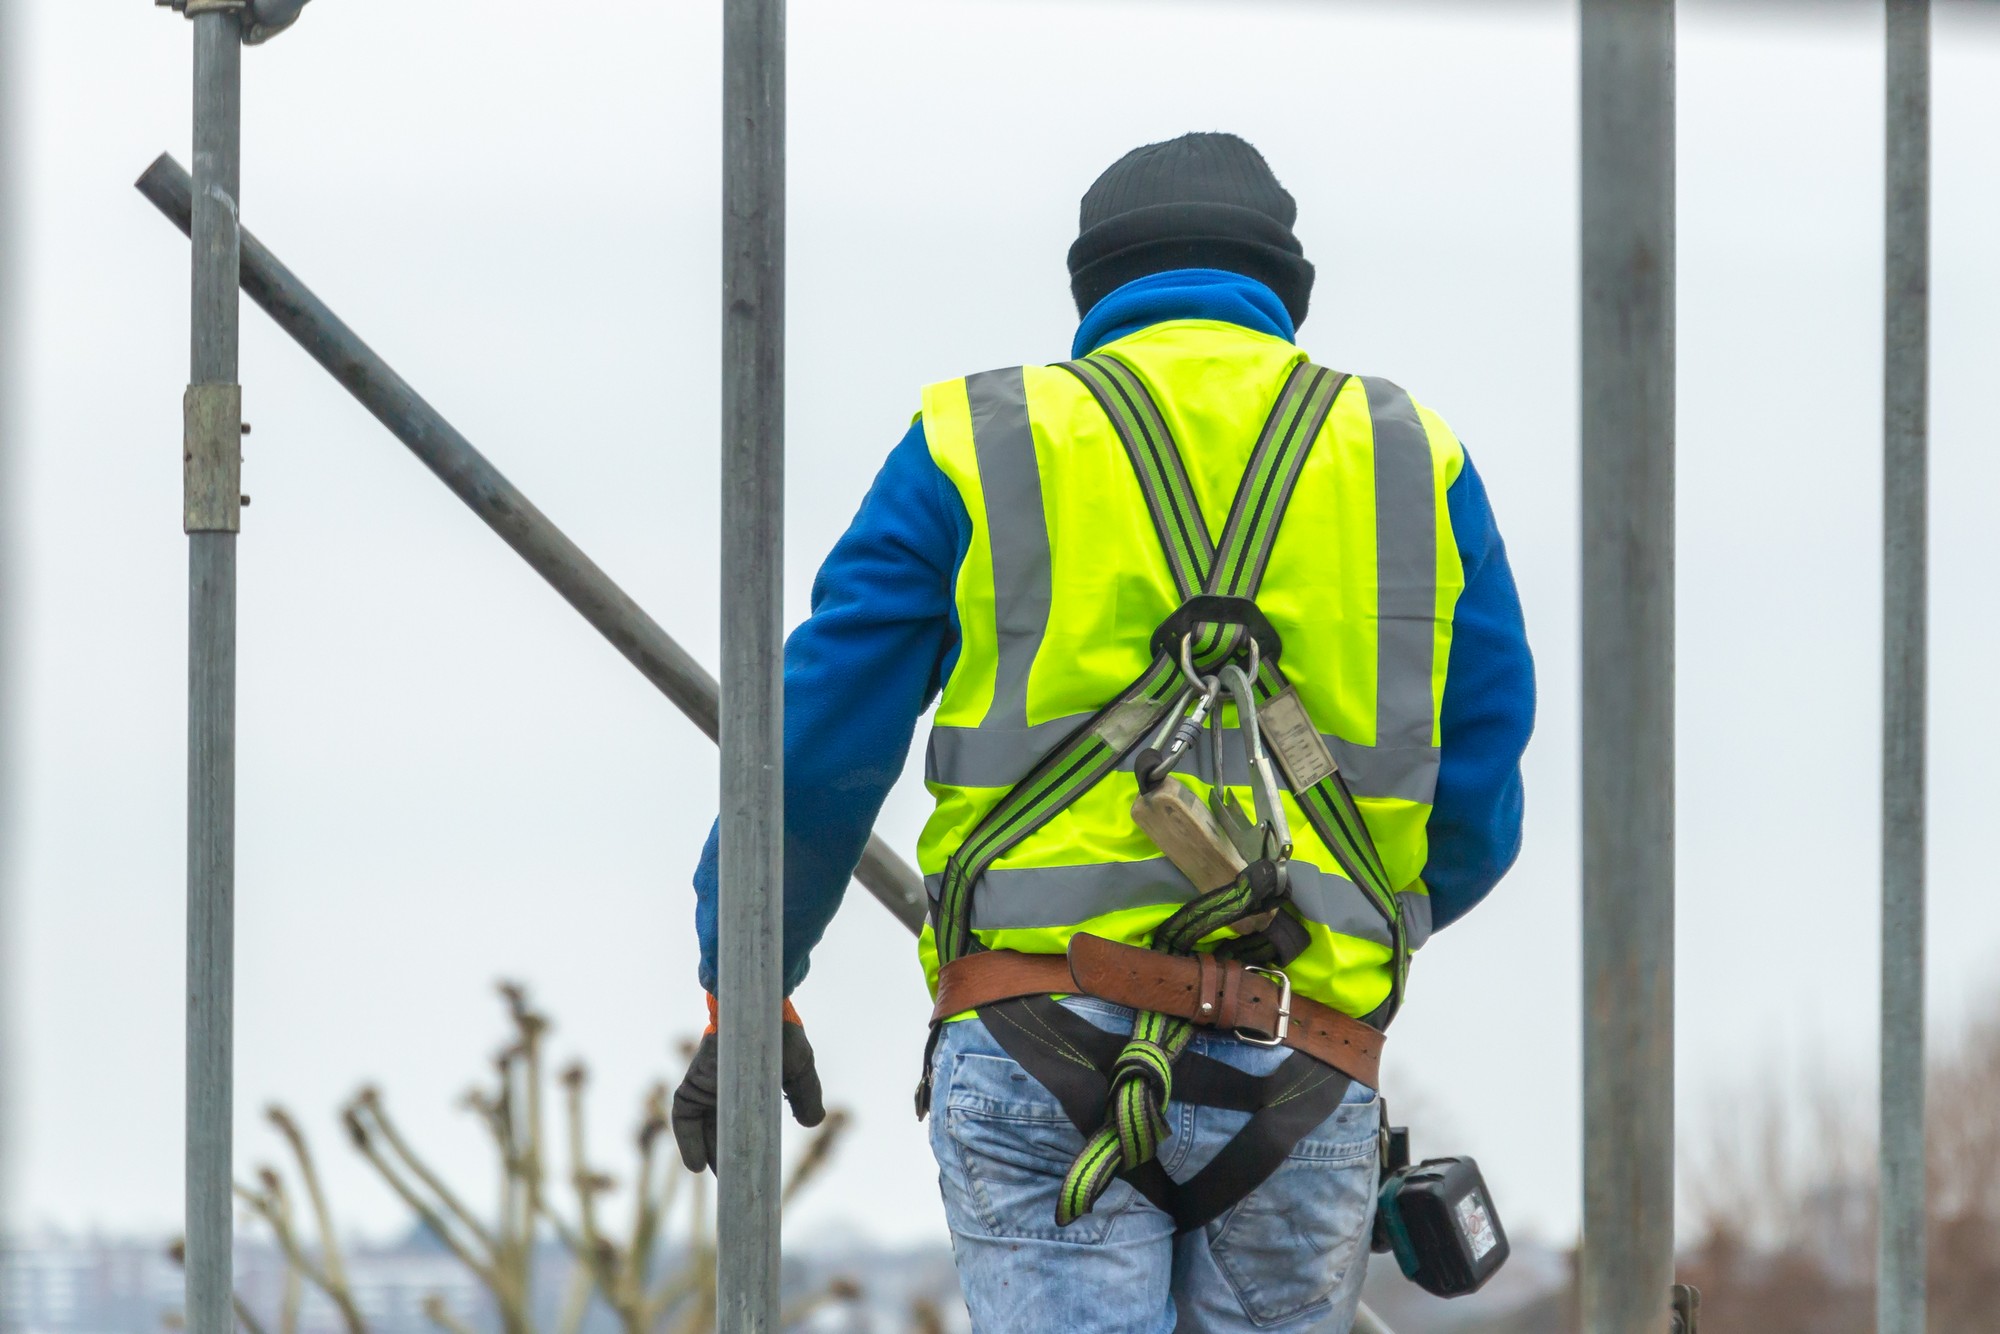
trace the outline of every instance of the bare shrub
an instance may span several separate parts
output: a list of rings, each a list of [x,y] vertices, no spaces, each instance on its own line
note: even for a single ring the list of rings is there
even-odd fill
[[[469,1090],[462,1101],[494,1149],[499,1205],[485,1217],[439,1175],[399,1129],[380,1090],[366,1085],[342,1111],[345,1136],[418,1221],[483,1287],[502,1334],[535,1334],[534,1256],[538,1243],[553,1235],[570,1256],[570,1281],[556,1315],[556,1334],[578,1334],[592,1309],[607,1311],[624,1334],[704,1334],[716,1327],[715,1238],[708,1175],[686,1172],[668,1141],[667,1083],[656,1083],[644,1097],[632,1143],[634,1162],[621,1225],[610,1217],[620,1183],[590,1161],[584,1134],[588,1070],[578,1061],[560,1073],[563,1170],[552,1170],[554,1135],[546,1114],[545,1043],[550,1024],[518,985],[502,984],[511,1035],[492,1061],[492,1082]],[[350,1284],[338,1233],[307,1137],[287,1110],[273,1105],[266,1117],[286,1143],[312,1229],[308,1233],[297,1193],[277,1167],[261,1166],[251,1183],[238,1183],[236,1196],[270,1232],[287,1264],[287,1278],[276,1312],[255,1313],[237,1296],[237,1321],[248,1334],[298,1334],[304,1289],[316,1289],[331,1303],[346,1334],[369,1334],[369,1325]],[[783,1183],[786,1203],[821,1172],[851,1122],[845,1112],[833,1110],[807,1143]],[[795,1302],[783,1318],[787,1327],[831,1306],[856,1304],[864,1295],[853,1280],[837,1276]],[[434,1293],[424,1304],[425,1317],[446,1334],[471,1334],[475,1322]]]
[[[1704,1334],[1867,1334],[1874,1329],[1877,1208],[1875,1113],[1864,1082],[1821,1069],[1808,1074],[1794,1097],[1773,1082],[1734,1102],[1735,1114],[1718,1118],[1702,1148],[1687,1157],[1687,1197],[1692,1205],[1697,1239],[1683,1254],[1680,1277],[1702,1289]],[[1929,1328],[1936,1334],[1986,1334],[2000,1310],[2000,1005],[1932,1060],[1927,1086]]]
[[[1692,1243],[1682,1250],[1676,1277],[1701,1289],[1702,1334],[1872,1334],[1875,1328],[1877,1122],[1868,1082],[1821,1066],[1809,1069],[1789,1088],[1777,1074],[1726,1104],[1697,1146],[1681,1154]],[[1928,1327],[1933,1334],[1989,1334],[2000,1326],[2000,1001],[1983,1018],[1933,1055],[1927,1082],[1928,1180]],[[1578,1327],[1576,1275],[1568,1283],[1491,1327],[1489,1334],[1574,1334]]]

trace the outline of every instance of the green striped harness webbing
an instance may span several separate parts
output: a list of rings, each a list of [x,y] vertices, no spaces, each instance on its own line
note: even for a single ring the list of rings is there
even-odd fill
[[[1178,447],[1157,405],[1134,369],[1114,354],[1100,353],[1062,365],[1085,385],[1107,415],[1131,461],[1182,604],[1199,595],[1253,600],[1268,565],[1278,530],[1304,463],[1347,376],[1302,361],[1290,372],[1257,439],[1218,542],[1212,544]],[[948,859],[933,914],[940,966],[982,949],[971,927],[973,890],[991,865],[1102,781],[1181,702],[1182,669],[1173,645],[1162,645],[1140,677],[1049,752],[992,807]],[[1194,1034],[1192,1022],[1144,1011],[1112,1068],[1107,1118],[1072,1164],[1058,1204],[1059,1225],[1087,1213],[1113,1179],[1153,1160],[1167,1129],[1163,1111],[1171,1096],[1173,1066]],[[1408,963],[1407,941],[1394,888],[1343,778],[1335,771],[1293,797],[1347,876],[1369,896],[1389,927],[1392,944],[1391,1016],[1399,1006]],[[1235,882],[1192,899],[1156,928],[1151,948],[1186,955],[1212,932],[1272,907],[1273,878],[1245,872]],[[1209,672],[1245,650],[1249,632],[1240,622],[1202,623],[1193,633],[1191,658],[1199,670]],[[1257,963],[1287,963],[1262,933],[1223,941],[1215,952]],[[1262,654],[1253,688],[1260,704],[1290,689],[1273,653]]]

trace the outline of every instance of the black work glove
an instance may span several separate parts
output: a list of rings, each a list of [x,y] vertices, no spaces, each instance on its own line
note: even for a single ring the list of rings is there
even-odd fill
[[[717,1119],[719,1064],[717,1034],[713,1025],[715,998],[709,997],[711,1022],[674,1096],[671,1117],[673,1131],[684,1163],[690,1171],[714,1170],[718,1154]],[[785,1001],[781,1040],[781,1088],[796,1121],[803,1127],[816,1127],[826,1118],[813,1049],[789,1000]]]

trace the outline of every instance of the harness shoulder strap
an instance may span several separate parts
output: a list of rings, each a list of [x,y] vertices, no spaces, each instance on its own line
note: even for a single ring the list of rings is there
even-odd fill
[[[1293,370],[1268,417],[1218,547],[1208,541],[1205,525],[1185,522],[1184,512],[1195,509],[1192,487],[1173,435],[1138,372],[1115,354],[1101,353],[1062,365],[1083,382],[1106,413],[1133,464],[1156,531],[1184,601],[1199,591],[1253,597],[1264,573],[1285,507],[1311,444],[1318,435],[1347,376],[1302,362]],[[1408,951],[1395,888],[1343,776],[1336,770],[1294,796],[1316,833],[1329,847],[1344,874],[1364,890],[1389,927],[1392,937],[1391,1017],[1400,1006],[1408,965]],[[1272,699],[1290,687],[1274,657],[1265,655],[1255,684],[1260,700]],[[1305,447],[1287,451],[1281,446],[1303,432]]]
[[[1224,525],[1221,546],[1211,542],[1181,456],[1163,417],[1136,371],[1113,356],[1102,354],[1062,366],[1080,378],[1104,408],[1131,460],[1178,589],[1185,598],[1200,592],[1250,598],[1261,581],[1284,510],[1303,463],[1345,377],[1303,361],[1291,371],[1262,430]],[[947,861],[933,924],[941,964],[978,949],[971,927],[971,896],[978,881],[992,863],[1060,813],[1116,769],[1122,756],[1155,726],[1180,693],[1180,665],[1173,655],[1162,650],[1136,681],[1053,749],[992,807]],[[1215,662],[1236,653],[1246,632],[1239,624],[1215,623],[1204,629],[1193,648],[1197,662]]]
[[[1100,353],[1060,366],[1083,382],[1110,420],[1133,464],[1156,531],[1183,601],[1200,594],[1253,598],[1265,571],[1281,519],[1308,454],[1347,376],[1303,361],[1290,371],[1262,428],[1224,524],[1219,543],[1210,541],[1177,443],[1140,375],[1116,354]]]

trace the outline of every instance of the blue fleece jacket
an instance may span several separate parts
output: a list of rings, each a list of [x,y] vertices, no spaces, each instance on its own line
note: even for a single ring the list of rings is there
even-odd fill
[[[891,452],[853,521],[822,565],[813,587],[810,616],[787,640],[785,660],[785,856],[783,975],[787,995],[804,979],[811,952],[838,908],[884,800],[906,765],[916,723],[953,668],[959,644],[952,590],[971,538],[971,523],[959,495],[932,460],[919,419]],[[1466,580],[1457,608],[1441,721],[1441,757],[1424,874],[1436,928],[1452,923],[1482,899],[1516,859],[1524,799],[1519,763],[1533,725],[1533,667],[1515,585],[1484,489],[1469,457],[1446,498]],[[1092,308],[1078,330],[1071,355],[1078,356],[1153,323],[1174,319],[1216,319],[1292,340],[1295,329],[1277,296],[1255,280],[1212,269],[1153,274],[1115,290]],[[694,876],[702,985],[716,986],[718,832],[712,829]]]

